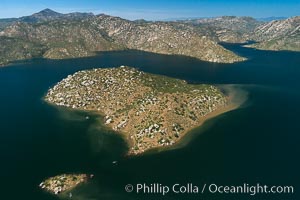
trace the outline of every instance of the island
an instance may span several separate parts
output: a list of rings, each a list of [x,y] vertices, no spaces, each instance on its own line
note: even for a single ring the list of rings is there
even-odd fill
[[[58,194],[63,192],[72,190],[73,189],[80,184],[85,182],[94,175],[87,176],[89,175],[85,174],[61,174],[63,175],[59,175],[52,177],[51,177],[40,183],[39,187],[47,191],[57,195]]]
[[[124,136],[129,146],[129,154],[137,155],[150,149],[174,145],[188,132],[192,129],[199,126],[207,119],[231,109],[229,97],[224,95],[218,87],[204,84],[189,84],[185,81],[160,75],[156,75],[143,72],[131,67],[123,66],[116,68],[104,68],[80,71],[63,79],[47,92],[45,99],[49,103],[69,108],[96,112],[103,116],[103,124]]]

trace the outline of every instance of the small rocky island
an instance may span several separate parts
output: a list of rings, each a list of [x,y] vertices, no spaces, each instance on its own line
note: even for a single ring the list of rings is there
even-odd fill
[[[149,74],[130,67],[121,66],[117,68],[109,68],[80,71],[64,79],[48,91],[45,97],[46,101],[55,105],[88,111],[96,111],[103,116],[103,121],[107,126],[116,131],[121,133],[127,140],[130,148],[129,154],[138,154],[150,149],[157,147],[167,146],[175,144],[184,135],[190,130],[200,125],[212,113],[224,108],[228,103],[228,99],[216,86],[202,84],[200,85],[187,84],[185,81],[158,75]]]
[[[51,177],[40,183],[39,187],[47,191],[57,195],[57,194],[70,190],[74,188],[78,185],[82,183],[87,181],[89,177],[87,174],[64,174],[53,177]]]

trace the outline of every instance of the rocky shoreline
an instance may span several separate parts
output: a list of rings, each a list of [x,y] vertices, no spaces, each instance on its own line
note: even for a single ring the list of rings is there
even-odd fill
[[[174,145],[186,132],[202,123],[206,115],[228,105],[228,100],[220,90],[216,86],[202,84],[198,85],[187,84],[185,81],[167,77],[145,73],[132,68],[122,66],[118,68],[95,69],[77,72],[64,79],[48,91],[45,100],[56,105],[77,109],[89,111],[96,111],[104,116],[103,121],[104,124],[117,132],[119,132],[127,139],[130,146],[129,154],[139,154],[153,148]]]
[[[40,183],[39,187],[42,189],[54,194],[57,195],[66,191],[68,191],[74,188],[80,184],[86,182],[88,179],[93,177],[93,175],[81,174],[63,174],[57,176],[51,177],[47,179]]]

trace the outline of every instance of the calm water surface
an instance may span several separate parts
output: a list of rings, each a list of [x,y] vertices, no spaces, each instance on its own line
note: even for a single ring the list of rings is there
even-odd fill
[[[238,45],[225,45],[226,47],[250,59],[246,62],[231,64],[216,64],[199,61],[195,59],[177,56],[166,56],[134,51],[102,53],[95,57],[57,61],[41,59],[35,59],[0,69],[0,157],[1,161],[0,166],[0,200],[54,200],[59,198],[39,190],[38,185],[44,178],[62,173],[81,172],[95,174],[95,178],[88,184],[82,186],[73,192],[73,199],[106,199],[110,200],[145,199],[199,199],[203,200],[226,199],[299,199],[300,173],[299,155],[300,129],[300,53],[262,51],[244,48]],[[115,67],[122,65],[134,66],[144,71],[184,79],[192,83],[237,84],[248,92],[248,100],[240,109],[229,112],[209,121],[203,126],[194,130],[190,142],[182,148],[130,158],[123,156],[128,147],[122,138],[97,124],[98,116],[53,107],[43,102],[42,98],[49,88],[66,76],[80,70],[98,67]],[[145,182],[172,185],[176,183],[200,185],[213,183],[227,185],[253,184],[286,185],[293,185],[296,193],[292,195],[259,195],[255,196],[243,195],[190,194],[180,195],[151,195],[129,194],[124,191],[124,186],[129,183],[133,184]],[[119,160],[118,165],[111,164],[115,160]],[[89,120],[84,119],[87,115],[91,116]]]

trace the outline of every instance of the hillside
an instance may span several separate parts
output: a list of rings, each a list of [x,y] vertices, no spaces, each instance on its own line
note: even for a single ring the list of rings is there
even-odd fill
[[[159,22],[154,22],[132,21],[106,15],[101,15],[95,16],[87,14],[77,14],[81,17],[68,17],[76,14],[58,14],[56,12],[44,11],[43,14],[40,13],[30,16],[40,20],[37,22],[29,22],[18,21],[5,28],[0,34],[0,36],[4,36],[7,38],[16,38],[25,42],[37,44],[42,47],[44,53],[37,56],[54,59],[82,57],[94,55],[98,51],[107,51],[131,49],[163,54],[188,56],[211,62],[231,63],[246,60],[234,54],[217,43],[214,38],[200,32],[191,25],[179,23]],[[22,58],[22,56],[10,57],[6,57],[6,54],[0,54],[1,60],[14,61]],[[3,44],[9,45],[9,41]],[[30,56],[25,57],[30,59]]]
[[[213,37],[215,37],[216,41],[220,42],[239,43],[243,43],[250,39],[256,27],[263,23],[249,17],[224,16],[220,17],[186,20],[183,21],[184,23],[191,24],[201,29],[205,28],[211,31],[206,33],[209,34]]]
[[[32,42],[20,39],[21,38],[13,38],[2,36],[0,36],[0,66],[9,63],[10,61],[28,59],[33,57],[37,57],[43,54],[45,50],[44,47],[37,43]]]
[[[162,54],[187,56],[199,59],[205,61],[221,63],[231,63],[245,60],[245,59],[222,47],[218,42],[243,43],[251,40],[259,42],[250,46],[258,49],[277,50],[287,50],[300,51],[299,17],[295,17],[282,20],[276,20],[269,22],[262,22],[250,17],[244,17],[226,16],[213,18],[197,19],[168,22],[151,22],[143,20],[128,21],[124,19],[103,14],[97,15],[90,13],[74,13],[64,14],[58,13],[49,9],[46,9],[32,15],[19,18],[5,19],[0,20],[0,30],[1,44],[0,65],[4,65],[16,60],[29,59],[35,57],[42,57],[52,59],[62,59],[92,56],[101,51],[110,51],[131,49]]]
[[[255,34],[253,38],[255,40],[259,42],[259,43],[250,46],[252,47],[260,49],[271,50],[283,50],[300,51],[300,17],[296,15],[296,17],[289,18],[284,20],[275,20],[268,23],[263,24],[259,26],[255,29]]]

